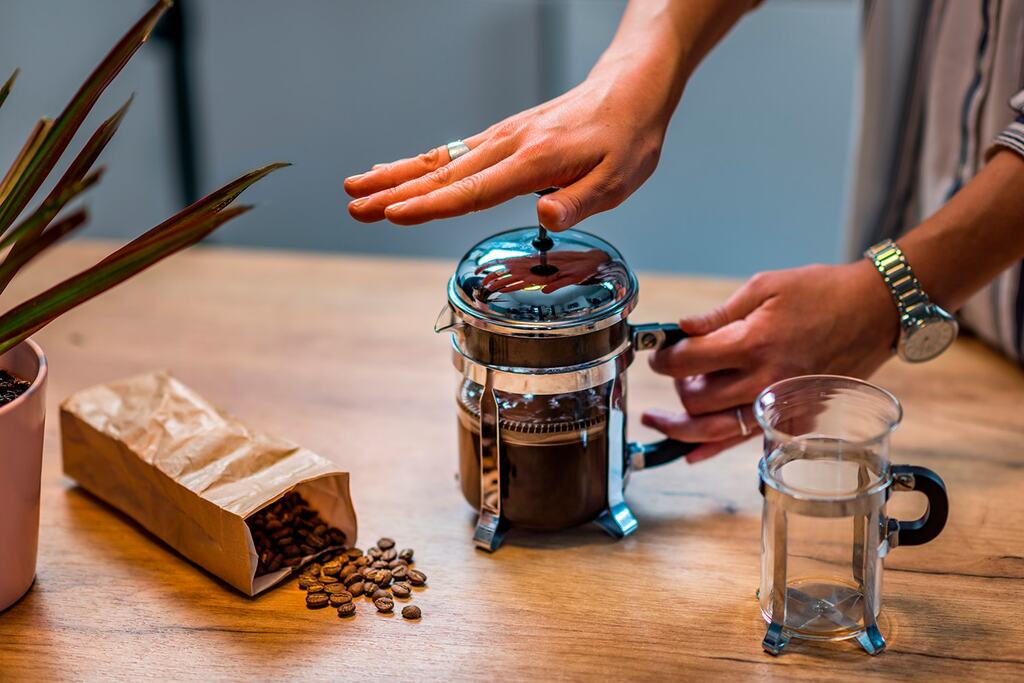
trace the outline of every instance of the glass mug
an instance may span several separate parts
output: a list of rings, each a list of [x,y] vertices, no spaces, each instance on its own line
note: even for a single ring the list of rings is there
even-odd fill
[[[876,624],[881,605],[883,559],[892,547],[927,544],[942,531],[949,511],[945,485],[938,475],[923,467],[890,464],[888,439],[900,422],[903,410],[894,395],[867,382],[840,376],[814,375],[783,380],[766,388],[755,401],[755,415],[764,433],[764,455],[759,464],[760,488],[763,498],[760,603],[762,613],[769,626],[762,645],[767,652],[778,655],[792,637],[828,641],[855,638],[870,655],[882,652],[886,643]],[[928,509],[920,519],[909,522],[888,519],[885,504],[893,491],[919,491],[927,497]]]

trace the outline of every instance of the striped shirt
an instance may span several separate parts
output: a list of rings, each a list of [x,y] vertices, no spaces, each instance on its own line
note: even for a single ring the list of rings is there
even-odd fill
[[[994,151],[1004,146],[1024,156],[1024,0],[866,0],[864,5],[858,101],[860,122],[846,242],[850,257],[858,256],[865,248],[885,238],[896,238],[936,211],[974,176]],[[1020,262],[1004,272],[967,302],[959,313],[962,323],[977,335],[1017,361],[1024,363],[1024,274]]]

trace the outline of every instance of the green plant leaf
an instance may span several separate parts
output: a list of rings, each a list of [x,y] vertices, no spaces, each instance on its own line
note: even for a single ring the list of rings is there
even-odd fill
[[[0,106],[1,108],[9,94],[21,70],[16,68],[12,74],[4,84],[0,88]]]
[[[8,284],[22,267],[41,253],[72,232],[84,225],[87,220],[87,212],[83,209],[79,209],[49,226],[47,229],[30,241],[24,244],[23,248],[10,252],[0,265],[0,292]]]
[[[175,223],[186,218],[208,211],[218,211],[233,202],[243,191],[274,171],[292,165],[286,162],[275,162],[253,170],[228,183],[190,205],[177,214],[152,229],[139,239],[159,240],[165,231],[172,230]]]
[[[53,168],[101,94],[127,63],[140,46],[147,40],[156,23],[171,4],[171,0],[159,0],[121,39],[86,80],[56,120],[35,152],[29,159],[23,171],[14,178],[9,191],[0,204],[0,234],[6,231],[25,207]]]
[[[16,179],[21,176],[29,161],[36,152],[47,134],[54,123],[52,119],[42,117],[33,127],[26,141],[0,183],[0,204],[5,201]],[[1,235],[4,230],[0,230]]]
[[[251,206],[231,206],[217,212],[191,216],[175,226],[175,230],[165,233],[163,239],[155,242],[148,239],[148,233],[126,245],[100,263],[56,285],[0,316],[0,355],[12,348],[62,314],[117,285],[167,257],[198,242],[226,222],[250,210]]]
[[[63,188],[59,195],[47,199],[32,213],[0,239],[0,251],[26,235],[37,235],[42,232],[51,221],[67,203],[94,185],[98,183],[105,169],[101,167],[89,173],[83,178]],[[0,285],[0,293],[4,287]]]

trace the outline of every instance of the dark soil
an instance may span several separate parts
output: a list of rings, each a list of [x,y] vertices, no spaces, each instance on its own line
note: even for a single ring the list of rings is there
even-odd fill
[[[31,386],[30,382],[22,380],[14,376],[3,370],[0,370],[0,407],[14,400],[24,393]]]

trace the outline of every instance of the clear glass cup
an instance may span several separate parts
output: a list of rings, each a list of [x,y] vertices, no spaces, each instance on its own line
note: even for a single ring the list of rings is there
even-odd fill
[[[814,375],[783,380],[765,389],[755,401],[755,415],[764,432],[764,455],[759,464],[761,490],[763,498],[760,606],[769,627],[763,645],[769,653],[778,654],[792,637],[816,640],[840,640],[854,638],[871,654],[880,653],[886,645],[876,623],[881,606],[883,558],[895,545],[921,545],[940,534],[948,514],[948,502],[942,478],[927,468],[889,463],[889,437],[902,420],[902,408],[894,395],[865,381],[840,376]],[[915,490],[928,497],[929,508],[920,519],[908,522],[887,519],[885,507],[892,490]]]

